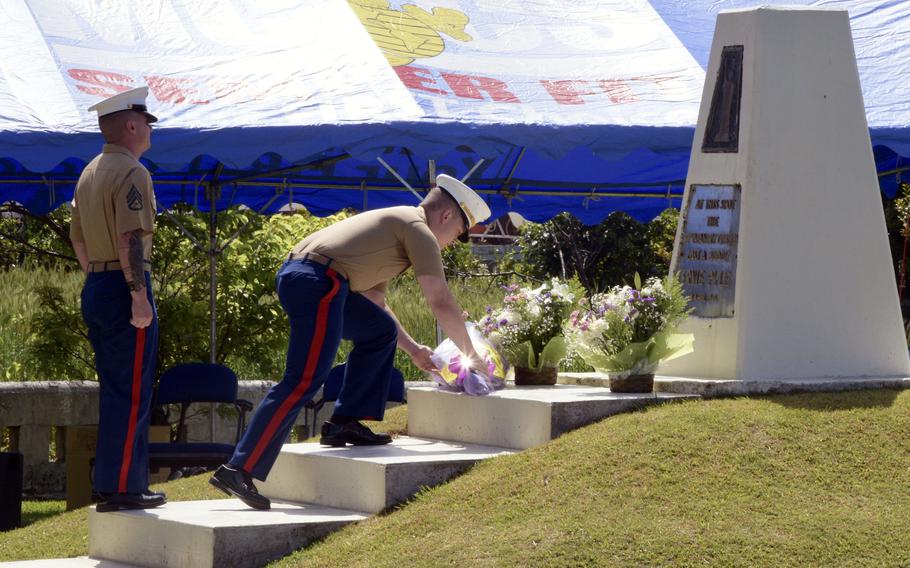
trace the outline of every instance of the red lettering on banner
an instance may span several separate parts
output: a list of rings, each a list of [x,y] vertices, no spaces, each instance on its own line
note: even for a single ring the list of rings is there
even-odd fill
[[[619,104],[638,101],[629,84],[622,80],[601,80],[599,83],[604,92],[609,98],[611,102]]]
[[[684,77],[680,75],[653,75],[651,76],[642,76],[629,78],[632,81],[639,81],[653,83],[662,93],[667,91],[663,83],[671,83],[671,87],[673,82],[684,79]]]
[[[436,82],[432,76],[427,76],[430,72],[420,68],[409,66],[396,66],[394,69],[402,82],[407,88],[419,90],[435,94],[447,95],[448,92],[435,88]]]
[[[188,79],[183,79],[155,76],[145,76],[150,90],[156,99],[161,102],[180,103],[187,102],[191,104],[208,104],[209,100],[187,100],[191,97],[199,94],[196,89],[182,86],[192,82]]]
[[[587,81],[569,80],[561,80],[557,81],[541,80],[541,83],[544,87],[557,103],[568,105],[577,105],[584,104],[583,95],[589,95],[598,93],[590,88],[591,83]]]
[[[215,99],[219,99],[227,97],[235,93],[239,93],[243,86],[243,83],[233,82],[228,83],[221,83],[209,84],[210,89],[214,92]]]
[[[68,75],[75,80],[88,85],[76,84],[76,88],[87,94],[100,96],[106,98],[133,88],[133,79],[129,76],[118,73],[106,71],[86,69],[68,69]]]
[[[497,79],[486,77],[474,76],[443,72],[441,75],[451,88],[455,95],[462,98],[483,99],[481,91],[485,91],[494,102],[520,103],[519,99],[509,91],[506,83]]]

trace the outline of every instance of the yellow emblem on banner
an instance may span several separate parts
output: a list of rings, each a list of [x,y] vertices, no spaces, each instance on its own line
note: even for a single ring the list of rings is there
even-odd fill
[[[460,41],[471,41],[472,37],[464,31],[469,20],[468,16],[457,10],[447,8],[435,7],[429,12],[413,4],[402,5],[400,10],[392,9],[388,0],[349,0],[349,4],[379,48],[392,66],[408,65],[418,58],[428,58],[441,54],[444,50],[445,46],[441,33]]]

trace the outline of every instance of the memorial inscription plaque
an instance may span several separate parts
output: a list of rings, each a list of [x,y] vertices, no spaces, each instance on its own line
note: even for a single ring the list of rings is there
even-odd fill
[[[675,270],[690,301],[691,315],[705,318],[732,317],[734,309],[741,189],[739,185],[706,185],[691,185],[683,215],[683,227]]]

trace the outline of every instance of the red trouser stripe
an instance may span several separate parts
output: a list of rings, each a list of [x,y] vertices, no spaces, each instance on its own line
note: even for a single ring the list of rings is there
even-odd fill
[[[298,384],[290,395],[286,398],[268,424],[253,451],[243,465],[243,469],[248,473],[252,471],[265,449],[269,444],[286,415],[310,387],[321,352],[327,326],[329,305],[341,286],[334,270],[328,269],[326,273],[333,281],[333,285],[330,291],[321,300],[318,307],[317,316],[313,337],[309,349],[304,371]]]
[[[127,493],[127,485],[133,450],[141,395],[142,373],[146,328],[138,328],[136,334],[136,344],[134,358],[131,403],[127,434],[124,445],[119,481],[118,492]]]

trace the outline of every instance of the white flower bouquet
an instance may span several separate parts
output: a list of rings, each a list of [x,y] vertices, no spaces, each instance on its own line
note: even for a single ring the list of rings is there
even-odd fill
[[[516,369],[516,382],[521,385],[523,381],[517,377],[520,370],[527,369],[538,372],[546,369],[554,384],[558,364],[566,355],[566,347],[563,335],[563,323],[572,308],[575,295],[569,285],[555,278],[535,288],[521,287],[516,283],[503,287],[506,292],[502,307],[498,309],[487,307],[487,315],[478,323],[481,331]],[[552,384],[527,382],[526,384]]]
[[[687,299],[678,280],[670,276],[663,281],[653,277],[642,285],[640,277],[636,274],[634,288],[629,286],[615,287],[607,293],[597,294],[581,302],[583,309],[571,313],[565,327],[568,349],[576,353],[598,371],[619,379],[634,376],[653,375],[659,363],[692,352],[694,339],[692,335],[676,333],[678,326],[688,314]]]

